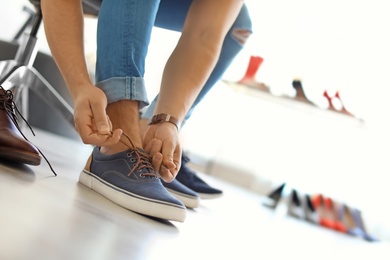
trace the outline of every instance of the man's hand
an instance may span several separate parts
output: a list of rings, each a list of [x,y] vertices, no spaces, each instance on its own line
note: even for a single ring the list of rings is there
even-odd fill
[[[74,99],[74,114],[75,126],[82,140],[86,144],[90,144],[98,146],[112,145],[118,143],[122,133],[121,129],[112,130],[112,125],[107,113],[106,115],[107,100],[106,96],[102,90],[92,85],[88,86],[83,86]]]
[[[146,152],[152,156],[152,163],[154,168],[156,172],[160,174],[161,178],[166,182],[171,182],[176,176],[180,168],[181,164],[181,148],[178,135],[178,131],[175,125],[168,123],[161,123],[152,125],[147,128],[143,141],[144,147]]]

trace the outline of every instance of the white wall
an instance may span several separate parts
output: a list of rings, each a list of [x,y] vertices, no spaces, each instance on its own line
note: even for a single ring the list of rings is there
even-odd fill
[[[390,36],[389,32],[390,18],[388,14],[389,4],[387,0],[337,0],[321,1],[299,0],[294,1],[284,0],[269,1],[247,0],[253,19],[255,32],[245,54],[257,54],[262,56],[265,60],[258,76],[259,80],[264,81],[272,87],[284,90],[290,88],[291,77],[299,77],[303,80],[305,89],[308,95],[313,98],[322,94],[324,89],[341,91],[350,107],[367,118],[380,122],[389,108],[388,101],[390,80],[389,76],[390,66]],[[244,65],[236,64],[235,69]]]
[[[251,0],[246,0],[253,19],[254,33],[244,50],[225,75],[225,79],[237,79],[244,73],[249,55],[261,55],[265,60],[258,74],[258,79],[265,82],[278,91],[288,92],[291,88],[290,83],[292,77],[300,77],[303,81],[308,96],[314,99],[321,95],[324,89],[340,91],[348,105],[357,113],[384,127],[389,127],[381,123],[385,111],[389,110],[387,98],[390,94],[389,86],[390,56],[390,36],[388,29],[390,18],[387,14],[388,4],[387,0],[336,0],[322,1],[298,0],[294,1],[284,0],[267,1]],[[178,38],[178,34],[156,28],[150,47],[147,66],[146,79],[150,84],[151,97],[157,92],[159,80],[164,63]],[[22,10],[23,5],[32,7],[27,0],[0,0],[0,9],[2,14],[0,18],[0,39],[11,39],[27,16]],[[86,19],[86,51],[91,61],[92,68],[94,60],[93,54],[96,46],[94,38],[96,27],[96,19]],[[43,39],[40,44],[42,50],[48,52],[47,42]],[[165,52],[161,52],[161,44],[165,45]],[[44,37],[44,33],[42,29],[39,34]]]

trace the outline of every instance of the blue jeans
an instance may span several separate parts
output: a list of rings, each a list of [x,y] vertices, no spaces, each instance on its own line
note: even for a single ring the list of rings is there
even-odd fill
[[[125,99],[140,101],[140,109],[149,104],[144,79],[145,60],[153,26],[176,31],[181,31],[192,0],[104,0],[100,9],[98,23],[97,46],[96,85],[106,93],[109,103]],[[244,46],[232,36],[233,29],[244,29],[252,32],[251,22],[247,8],[244,6],[225,39],[219,59],[212,73],[196,99],[185,120],[189,118],[193,110],[220,78],[236,56]],[[158,95],[143,114],[143,118],[152,118]]]

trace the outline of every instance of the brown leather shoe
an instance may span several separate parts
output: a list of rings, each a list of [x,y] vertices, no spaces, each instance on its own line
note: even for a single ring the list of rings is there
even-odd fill
[[[25,137],[20,130],[19,126],[16,120],[15,108],[13,101],[13,93],[9,90],[4,90],[0,85],[0,162],[4,159],[10,161],[32,165],[39,165],[41,161],[41,157],[37,148],[31,143]]]

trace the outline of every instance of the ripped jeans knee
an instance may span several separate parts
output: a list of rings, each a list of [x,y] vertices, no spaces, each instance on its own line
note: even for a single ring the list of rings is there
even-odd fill
[[[233,29],[232,34],[233,38],[239,42],[240,44],[245,45],[245,44],[252,33],[250,30],[246,29],[236,28],[237,29]]]

